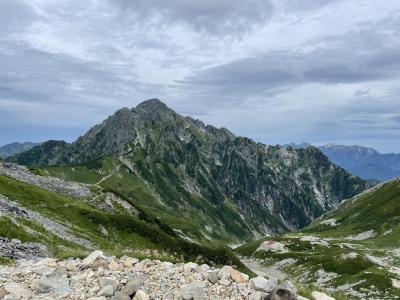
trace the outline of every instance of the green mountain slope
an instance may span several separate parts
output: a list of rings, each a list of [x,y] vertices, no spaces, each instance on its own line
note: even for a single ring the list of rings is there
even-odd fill
[[[246,271],[247,270],[229,249],[216,247],[211,248],[192,243],[179,237],[167,225],[132,207],[133,213],[126,209],[126,205],[121,206],[121,199],[94,186],[88,186],[91,191],[89,195],[80,197],[67,196],[62,193],[49,190],[36,185],[24,182],[3,174],[0,178],[0,236],[11,239],[18,239],[24,242],[35,242],[45,245],[48,251],[48,255],[60,258],[83,256],[94,249],[101,249],[113,256],[129,255],[137,257],[154,257],[174,261],[196,261],[214,264],[233,264]]]
[[[237,137],[224,128],[219,129],[188,117],[181,116],[156,99],[143,102],[133,109],[121,109],[71,144],[60,141],[50,141],[9,159],[20,164],[42,167],[42,171],[62,178],[85,182],[98,182],[101,186],[122,195],[150,214],[156,216],[187,238],[202,241],[235,243],[267,234],[303,227],[326,211],[337,206],[344,198],[349,198],[365,189],[369,184],[333,164],[317,148],[299,149],[287,149],[283,147],[264,145],[243,137]]]
[[[268,269],[285,259],[291,262],[285,266],[281,267],[282,271],[290,273],[295,279],[304,283],[312,284],[331,292],[344,292],[346,297],[382,299],[395,299],[400,298],[400,179],[395,179],[366,191],[343,203],[336,209],[322,216],[300,232],[290,233],[272,238],[285,245],[287,251],[277,252],[257,250],[264,241],[261,240],[241,246],[235,250],[242,255],[263,259],[263,267]],[[327,280],[318,280],[323,277]]]

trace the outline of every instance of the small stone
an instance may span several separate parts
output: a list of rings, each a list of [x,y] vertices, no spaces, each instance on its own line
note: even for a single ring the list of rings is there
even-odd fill
[[[222,267],[219,271],[218,275],[220,279],[230,279],[231,275],[230,276],[232,269],[233,271],[233,268],[229,266],[226,266]]]
[[[262,277],[258,276],[259,277],[252,278],[250,281],[252,285],[255,290],[263,291],[267,292],[273,289],[274,286],[272,281],[270,281]]]
[[[113,296],[114,292],[113,286],[111,285],[107,285],[105,286],[99,291],[97,295],[100,296],[109,297]]]
[[[256,291],[252,292],[249,296],[248,300],[264,300],[266,296],[266,294],[260,291]]]
[[[4,299],[9,293],[3,288],[0,288],[0,299]]]
[[[9,295],[7,298],[14,299],[20,299],[29,298],[31,293],[28,289],[25,288],[21,285],[17,283],[12,282],[12,283],[7,284],[4,288]]]
[[[34,280],[31,285],[31,288],[39,293],[48,293],[53,292],[57,294],[62,295],[69,294],[74,292],[74,290],[69,287],[67,283],[65,283],[46,278],[40,278],[42,279]]]
[[[113,287],[113,291],[116,291],[118,287],[119,283],[115,278],[109,277],[103,277],[99,279],[99,284],[101,288],[106,287],[104,286],[111,285]]]
[[[249,280],[249,276],[246,274],[245,274],[233,269],[233,271],[232,269],[230,275],[232,279],[232,280],[238,283],[244,283],[248,281]]]
[[[121,291],[117,291],[119,292],[116,292],[114,296],[110,299],[115,300],[131,300],[131,297],[127,294]]]
[[[111,271],[116,271],[121,270],[121,268],[119,264],[117,262],[113,260],[113,261],[110,262],[108,266],[108,269]]]
[[[68,275],[68,271],[66,267],[60,266],[59,265],[49,276],[48,274],[48,278],[57,279],[58,279],[69,276]]]
[[[143,285],[148,276],[143,274],[140,274],[129,280],[127,283],[121,290],[123,292],[130,296],[134,295]]]
[[[185,273],[189,273],[191,272],[199,266],[195,263],[191,262],[187,263],[183,266],[183,268]]]
[[[69,261],[65,263],[65,268],[69,271],[74,272],[78,271],[78,269],[77,265],[75,261]]]
[[[211,284],[215,284],[219,281],[218,270],[215,270],[207,272],[209,282],[213,283]]]
[[[106,268],[108,266],[108,262],[105,258],[101,257],[97,257],[94,261],[90,266],[94,271],[96,271],[101,268]]]
[[[126,268],[130,268],[135,264],[139,262],[140,261],[136,258],[126,257],[123,261],[123,266]]]
[[[133,298],[133,300],[149,300],[150,298],[148,294],[144,291],[142,290],[138,290],[135,294]]]
[[[335,300],[335,299],[321,292],[315,291],[314,292],[313,290],[312,295],[314,299],[315,300]]]
[[[205,291],[204,290],[205,286],[204,282],[192,282],[192,283],[184,285],[177,291],[177,297],[178,299],[189,300],[201,300],[206,299]]]
[[[265,299],[268,300],[298,300],[297,295],[288,289],[283,287],[278,287],[274,289],[273,289]]]
[[[82,260],[82,265],[89,266],[98,258],[101,257],[101,258],[105,258],[103,252],[99,250],[97,250],[89,254],[86,258]]]
[[[224,278],[220,280],[219,283],[221,285],[225,286],[229,286],[231,283],[228,279]]]

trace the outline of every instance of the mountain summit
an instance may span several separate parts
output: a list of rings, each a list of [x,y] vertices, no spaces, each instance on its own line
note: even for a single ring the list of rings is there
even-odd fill
[[[297,149],[265,145],[244,137],[237,137],[226,129],[219,129],[175,112],[156,98],[141,103],[133,109],[122,108],[72,143],[50,141],[9,159],[20,164],[45,167],[44,172],[66,179],[88,183],[95,183],[126,198],[138,208],[160,219],[185,237],[196,240],[237,242],[263,235],[302,227],[326,211],[337,206],[344,199],[349,198],[366,188],[367,183],[335,165],[317,148]]]

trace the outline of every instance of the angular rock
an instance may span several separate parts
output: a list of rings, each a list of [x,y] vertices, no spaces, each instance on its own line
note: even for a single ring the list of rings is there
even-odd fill
[[[140,261],[136,258],[126,257],[123,261],[123,266],[126,268],[130,268],[134,265]]]
[[[243,283],[248,282],[249,278],[250,277],[246,274],[245,274],[233,269],[233,271],[232,269],[230,275],[232,279],[232,280],[238,283]]]
[[[103,277],[99,278],[99,284],[101,288],[106,287],[104,286],[111,285],[113,288],[114,293],[117,289],[119,284],[119,281],[112,277]]]
[[[233,271],[233,268],[229,266],[226,266],[222,267],[219,271],[218,275],[220,279],[230,279],[231,275],[230,276],[232,269]]]
[[[113,296],[114,292],[113,286],[109,285],[107,285],[102,288],[101,289],[98,293],[97,295],[100,296],[109,297]]]
[[[134,295],[143,285],[148,276],[144,274],[140,274],[129,280],[125,286],[121,289],[121,291],[130,296]]]
[[[4,288],[0,288],[0,299],[4,299],[9,293]]]
[[[205,283],[203,282],[194,282],[187,284],[178,289],[177,293],[177,297],[178,299],[189,300],[201,300],[206,299],[206,296],[204,288],[205,288]]]
[[[149,300],[150,298],[148,294],[146,292],[142,290],[138,290],[135,294],[133,298],[131,299],[136,300]]]
[[[29,297],[31,293],[28,289],[25,288],[21,285],[17,283],[14,282],[7,284],[4,288],[9,295],[7,298],[10,296],[12,297],[9,299],[14,299],[14,298],[18,299],[29,298]]]
[[[34,280],[31,285],[31,288],[39,293],[48,293],[52,292],[60,295],[64,295],[69,294],[74,292],[74,290],[68,286],[67,282],[62,282],[51,279],[45,278],[40,278],[42,279]]]
[[[218,270],[215,270],[207,272],[208,279],[210,283],[215,284],[219,281]]]
[[[255,290],[268,292],[272,290],[274,286],[274,284],[273,282],[262,277],[258,276],[259,277],[252,278],[250,281],[252,286]]]
[[[335,299],[329,296],[324,293],[316,291],[314,291],[313,290],[312,295],[314,299],[315,300],[335,300]]]
[[[96,250],[88,255],[84,260],[83,258],[82,265],[85,266],[90,266],[94,263],[96,259],[100,257],[101,258],[105,258],[103,252],[99,250]]]
[[[60,266],[59,265],[49,276],[48,274],[48,278],[53,279],[60,279],[68,276],[68,271],[66,267]]]
[[[186,273],[189,273],[196,269],[199,266],[195,263],[191,262],[184,264],[183,268]]]
[[[101,257],[97,257],[91,265],[89,265],[92,269],[92,270],[96,271],[100,268],[106,268],[108,266],[108,262],[105,258]]]
[[[116,292],[114,296],[110,299],[115,300],[131,300],[131,297],[127,294],[121,291],[117,291],[119,292]]]
[[[282,287],[278,287],[274,289],[273,289],[265,299],[268,300],[298,300],[297,295],[290,290],[286,288]]]
[[[121,271],[123,269],[117,262],[113,260],[113,261],[110,262],[108,266],[108,269],[111,271]]]

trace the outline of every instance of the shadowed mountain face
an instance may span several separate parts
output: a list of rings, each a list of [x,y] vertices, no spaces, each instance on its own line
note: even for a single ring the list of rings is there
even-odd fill
[[[30,149],[34,147],[35,146],[39,145],[39,143],[33,143],[29,142],[21,143],[16,142],[14,143],[8,144],[0,147],[0,158],[4,158],[3,159],[13,155],[21,153]]]
[[[340,166],[349,172],[364,179],[373,179],[381,181],[385,181],[400,176],[400,154],[391,153],[385,154],[380,153],[372,148],[354,145],[355,146],[348,146],[331,144],[318,147],[331,161]],[[307,143],[297,144],[293,143],[284,146],[291,146],[295,148],[306,148],[312,145]]]
[[[67,179],[98,184],[122,195],[144,210],[158,217],[183,234],[194,239],[222,240],[236,242],[264,234],[299,228],[307,224],[324,212],[336,206],[344,199],[349,198],[367,188],[367,183],[335,165],[317,148],[297,149],[265,145],[244,137],[237,137],[225,128],[219,129],[188,117],[181,116],[156,99],[150,99],[132,109],[124,108],[118,111],[71,144],[60,141],[50,141],[15,156],[9,160],[22,164],[45,167],[46,172]]]

